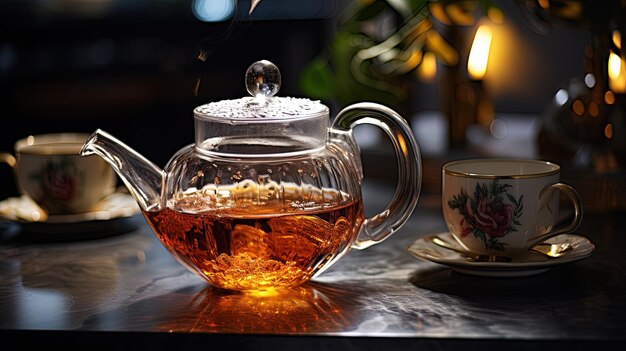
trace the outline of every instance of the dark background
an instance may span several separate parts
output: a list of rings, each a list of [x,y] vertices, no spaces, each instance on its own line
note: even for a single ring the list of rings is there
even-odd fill
[[[193,141],[193,108],[207,102],[247,95],[243,76],[247,67],[254,61],[267,58],[279,67],[283,77],[282,96],[302,96],[297,82],[302,68],[325,48],[334,31],[337,19],[349,0],[263,0],[252,15],[248,15],[249,1],[238,1],[235,16],[213,24],[201,21],[192,12],[194,1],[166,0],[34,1],[0,0],[0,111],[2,122],[0,129],[0,151],[12,151],[14,142],[29,135],[54,132],[92,132],[98,128],[108,131],[161,167],[177,150]],[[510,91],[498,86],[494,103],[497,112],[536,114],[550,101],[554,92],[568,83],[569,78],[582,72],[583,50],[586,34],[569,30],[553,31],[546,35],[539,35],[526,26],[508,1],[501,1],[505,14],[518,41],[515,45],[526,57],[510,66],[511,72],[516,72],[517,86],[536,87],[522,91]],[[413,112],[439,109],[436,83],[422,84],[416,81],[413,98],[409,101]],[[0,199],[17,193],[7,165],[0,165]],[[537,74],[526,74],[530,69]]]
[[[283,77],[282,95],[298,96],[298,69],[319,53],[332,25],[333,15],[341,9],[340,1],[328,1],[322,18],[252,20],[247,14],[249,5],[242,1],[236,11],[243,19],[229,19],[216,23],[203,22],[194,17],[191,1],[112,1],[106,11],[77,10],[70,0],[66,8],[46,9],[42,2],[28,1],[0,1],[0,111],[3,125],[0,129],[0,151],[12,151],[14,142],[29,135],[54,132],[92,132],[98,128],[108,131],[160,166],[164,166],[174,152],[193,141],[193,108],[207,102],[247,95],[244,84],[244,74],[247,67],[256,60],[268,59],[280,67]],[[15,194],[12,175],[1,165],[0,197]]]

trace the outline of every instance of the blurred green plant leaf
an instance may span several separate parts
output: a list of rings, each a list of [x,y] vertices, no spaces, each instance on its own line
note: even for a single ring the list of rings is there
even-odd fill
[[[332,98],[333,84],[333,74],[330,66],[327,60],[318,57],[305,66],[301,74],[300,81],[300,87],[304,94],[308,96],[323,100],[327,100]]]
[[[458,65],[459,56],[455,48],[448,43],[433,26],[432,18],[436,18],[445,25],[467,25],[475,22],[475,9],[486,9],[494,3],[490,0],[353,0],[348,7],[343,20],[339,25],[337,31],[325,51],[307,65],[301,73],[300,86],[303,92],[308,96],[325,100],[333,99],[341,105],[363,100],[374,101],[392,105],[407,100],[411,82],[415,80],[414,73],[421,63],[425,52],[432,52],[438,60],[447,65]],[[381,32],[376,30],[383,22],[387,24],[395,22],[395,30],[380,40]]]

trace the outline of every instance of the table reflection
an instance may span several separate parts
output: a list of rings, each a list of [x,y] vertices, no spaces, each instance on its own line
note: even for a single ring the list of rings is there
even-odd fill
[[[0,251],[0,279],[5,287],[6,297],[3,301],[3,309],[8,314],[3,317],[12,316],[18,325],[27,328],[43,329],[58,328],[77,328],[81,321],[74,316],[87,312],[107,308],[122,288],[120,283],[128,267],[140,265],[153,244],[151,238],[143,235],[134,234],[101,241],[100,240],[22,245],[18,240],[14,245],[4,246]]]
[[[171,332],[255,333],[312,333],[331,332],[354,329],[354,324],[361,320],[358,315],[363,308],[354,302],[362,292],[348,287],[339,287],[333,284],[322,284],[309,282],[298,287],[245,293],[224,291],[205,285],[198,285],[170,294],[158,296],[148,301],[142,301],[129,308],[126,312],[135,325],[152,325],[156,330]],[[168,316],[160,315],[164,311],[163,306],[167,306]]]
[[[562,348],[582,340],[604,343],[621,339],[623,335],[626,287],[624,277],[626,237],[621,229],[622,215],[587,214],[580,229],[598,248],[588,259],[552,267],[546,272],[526,277],[508,278],[481,277],[461,274],[446,266],[417,259],[406,250],[417,237],[442,230],[441,212],[421,210],[396,236],[371,250],[351,252],[324,274],[299,287],[256,294],[235,293],[216,289],[178,263],[158,241],[147,225],[135,232],[103,239],[63,243],[5,245],[0,246],[0,331],[8,332],[21,343],[36,339],[36,332],[48,331],[62,343],[100,343],[110,339],[122,344],[163,346],[162,342],[204,345],[219,340],[241,344],[247,349],[261,349],[258,344],[264,342],[273,349],[293,343],[297,347],[310,341],[347,343],[357,350],[356,343],[367,348],[374,338],[397,349],[411,349],[414,343],[436,340],[447,343],[470,339],[482,342],[503,342],[496,347],[509,347],[508,340],[531,342],[550,347],[555,345],[543,341],[555,340]],[[71,338],[66,337],[67,330],[73,333]]]

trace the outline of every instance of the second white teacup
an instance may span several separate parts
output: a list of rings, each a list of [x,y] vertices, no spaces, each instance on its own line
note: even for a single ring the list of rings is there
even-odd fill
[[[478,254],[518,256],[526,254],[529,249],[537,244],[557,235],[573,232],[581,223],[583,212],[581,201],[575,190],[570,186],[560,182],[560,166],[554,163],[537,160],[511,159],[495,159],[488,158],[453,161],[443,165],[442,192],[442,205],[443,215],[449,230],[460,245],[470,252]],[[559,210],[559,192],[564,193],[572,202],[574,209],[574,218],[570,224],[562,228],[555,228]]]
[[[15,143],[15,157],[6,152],[0,154],[1,161],[9,164],[13,167],[18,187],[21,193],[27,195],[49,214],[72,214],[93,211],[101,200],[115,191],[116,187],[117,177],[112,168],[103,160],[99,157],[83,157],[79,155],[79,151],[89,135],[82,133],[53,133],[49,134],[33,135],[19,140]]]

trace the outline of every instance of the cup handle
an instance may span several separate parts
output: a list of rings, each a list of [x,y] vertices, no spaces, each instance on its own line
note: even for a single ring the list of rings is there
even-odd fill
[[[541,235],[528,241],[530,248],[553,237],[559,235],[573,232],[578,228],[582,221],[583,213],[582,202],[577,192],[569,185],[562,183],[555,183],[543,189],[540,194],[540,198],[550,191],[555,190],[562,192],[570,199],[574,207],[574,217],[571,223],[566,227],[555,229],[547,233]]]
[[[16,158],[11,154],[7,152],[0,152],[0,163],[5,163],[14,168],[16,164]]]
[[[358,124],[373,124],[384,130],[391,140],[396,154],[398,170],[398,180],[393,198],[385,210],[369,218],[365,219],[357,238],[352,247],[359,250],[364,249],[381,242],[399,229],[409,218],[417,204],[420,192],[422,175],[420,150],[410,127],[404,118],[388,107],[376,103],[364,102],[350,105],[339,112],[332,124],[332,128],[339,131],[348,132]]]

